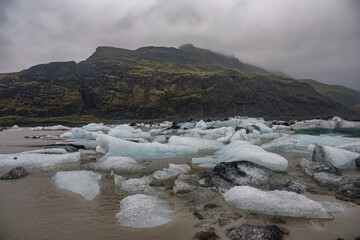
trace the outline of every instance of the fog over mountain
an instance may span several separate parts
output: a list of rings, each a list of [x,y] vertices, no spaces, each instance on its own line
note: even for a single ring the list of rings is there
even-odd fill
[[[144,46],[179,46],[185,43],[191,43],[200,47],[235,56],[243,61],[272,70],[280,70],[295,78],[311,78],[329,84],[339,84],[360,90],[360,14],[360,1],[352,0],[274,0],[270,1],[258,0],[200,0],[196,1],[186,0],[172,1],[150,0],[145,1],[135,0],[130,1],[108,0],[101,1],[89,0],[69,0],[57,1],[35,0],[1,0],[0,5],[0,72],[14,72],[42,63],[72,60],[80,61],[85,59],[99,46],[110,46],[134,49]]]

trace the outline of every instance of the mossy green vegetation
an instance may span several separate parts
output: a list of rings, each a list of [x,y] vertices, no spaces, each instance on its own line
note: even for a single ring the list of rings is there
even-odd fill
[[[319,115],[325,116],[338,115],[349,118],[356,118],[355,112],[332,101],[317,92],[308,84],[244,63],[233,57],[215,53],[209,50],[196,48],[190,44],[179,48],[147,47],[134,50],[130,50],[107,47],[99,47],[94,54],[85,61],[79,63],[71,62],[61,62],[38,65],[21,72],[0,76],[0,116],[17,116],[11,119],[45,119],[49,121],[78,121],[77,115],[81,120],[104,119],[147,119],[201,117],[222,117],[234,115],[260,116],[270,118],[307,118]],[[92,116],[88,118],[80,116]]]

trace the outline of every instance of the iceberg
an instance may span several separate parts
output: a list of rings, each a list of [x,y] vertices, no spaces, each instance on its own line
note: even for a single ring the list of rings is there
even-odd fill
[[[103,123],[92,123],[88,124],[82,127],[83,130],[91,132],[108,131],[110,128],[106,126],[105,127]]]
[[[196,123],[195,128],[202,129],[206,129],[207,128],[207,124],[202,120],[200,120],[200,121]]]
[[[100,192],[100,187],[99,182],[101,178],[101,175],[90,171],[80,170],[82,171],[61,171],[56,173],[56,175],[52,178],[59,188],[71,191],[79,194],[87,200],[91,200],[95,198]]]
[[[43,149],[41,150],[29,151],[12,154],[0,154],[0,166],[44,166],[76,162],[80,160],[80,153],[76,152],[77,153],[68,153],[63,149]]]
[[[114,128],[110,129],[108,133],[109,136],[120,138],[140,138],[149,139],[151,136],[152,135],[148,132],[142,132],[141,129],[136,129],[136,130],[130,126],[126,125],[119,125]]]
[[[285,140],[283,141],[274,141],[264,144],[261,145],[262,148],[267,151],[276,152],[291,152],[296,151],[295,147],[296,143],[295,141]]]
[[[162,180],[177,176],[177,175],[185,173],[190,171],[192,169],[186,164],[171,164],[170,162],[169,167],[170,168],[165,168],[162,170],[158,170],[153,173],[153,177],[156,179]]]
[[[70,138],[75,139],[85,139],[94,140],[100,135],[104,133],[100,131],[98,132],[92,132],[78,128],[72,128]]]
[[[169,142],[170,144],[177,145],[185,146],[194,147],[198,149],[219,149],[223,147],[224,145],[222,142],[214,140],[209,139],[205,139],[193,137],[188,137],[172,136],[171,138],[170,136]]]
[[[336,148],[327,146],[323,146],[317,145],[314,150],[312,157],[312,161],[317,162],[322,162],[329,163],[333,166],[339,169],[355,169],[356,165],[355,160],[360,157],[360,154],[349,151]]]
[[[22,127],[21,129],[18,125],[14,125],[10,128],[5,130],[6,131],[22,131]]]
[[[110,172],[112,171],[118,173],[137,173],[142,171],[142,166],[140,165],[134,160],[130,158],[126,157],[110,157],[104,161],[100,162],[94,162],[88,163],[82,166],[82,169],[87,169],[97,171],[101,171]]]
[[[136,228],[150,228],[159,226],[170,222],[173,214],[173,210],[169,204],[165,201],[156,197],[140,194],[136,194],[138,195],[129,196],[123,199],[120,203],[120,212],[116,216],[119,222],[123,227]]]
[[[200,136],[203,135],[203,138],[210,139],[215,139],[223,137],[229,135],[227,134],[231,134],[235,133],[235,131],[233,127],[220,127],[222,128],[210,129],[204,129],[206,130],[198,129],[194,129],[190,130],[190,134],[199,134]]]
[[[307,148],[311,145],[319,144],[317,145],[335,146],[352,143],[355,141],[352,139],[345,138],[338,136],[325,136],[327,135],[316,136],[304,134],[294,134],[292,135],[287,135],[273,140],[272,143],[279,142],[287,140],[296,142],[296,147],[303,147]]]
[[[285,171],[289,162],[281,156],[274,153],[268,152],[260,147],[249,143],[245,141],[234,141],[234,142],[215,152],[213,156],[204,157],[200,158],[193,158],[192,161],[193,164],[197,164],[212,163],[216,164],[220,162],[243,161],[247,161],[255,163],[268,168],[275,171]]]
[[[106,155],[100,160],[104,160],[109,157],[114,156],[120,156],[133,158],[134,160],[147,159],[167,158],[184,156],[188,155],[192,155],[197,153],[197,149],[192,147],[182,146],[178,146],[170,144],[162,144],[157,142],[151,143],[137,143],[128,141],[121,139],[108,136],[104,135],[98,135],[97,141],[102,149]]]
[[[230,143],[235,141],[238,140],[243,141],[247,141],[249,140],[245,129],[240,129],[242,130],[237,131],[230,137],[229,141]]]
[[[32,128],[28,129],[31,131],[57,131],[68,130],[71,128],[61,125],[56,125],[54,126],[39,126]]]
[[[268,215],[276,215],[292,217],[319,218],[331,218],[330,212],[334,209],[327,203],[318,202],[310,199],[303,195],[294,192],[274,190],[276,191],[264,191],[248,186],[237,186],[232,188],[223,194],[224,199],[230,204],[238,208]]]

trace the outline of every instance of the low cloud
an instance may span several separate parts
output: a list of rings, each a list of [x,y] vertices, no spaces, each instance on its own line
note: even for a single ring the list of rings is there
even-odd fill
[[[45,63],[53,61],[83,60],[90,56],[97,46],[103,45],[134,49],[144,46],[177,46],[187,43],[238,57],[242,61],[273,70],[280,70],[296,78],[310,78],[331,84],[340,84],[360,90],[360,17],[360,1],[354,0],[301,0],[274,0],[270,1],[258,0],[184,0],[180,1],[150,0],[145,1],[135,0],[129,1],[107,0],[103,1],[87,0],[71,0],[55,1],[39,0],[35,1],[21,0],[3,0],[0,4],[0,72],[18,71],[40,63]]]

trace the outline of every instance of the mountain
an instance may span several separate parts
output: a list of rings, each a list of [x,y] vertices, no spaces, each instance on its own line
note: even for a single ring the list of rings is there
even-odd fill
[[[298,81],[285,76],[280,76],[261,68],[241,62],[237,58],[216,53],[209,50],[197,48],[189,43],[178,48],[156,47],[145,47],[134,50],[109,47],[100,47],[87,59],[79,63],[73,62],[56,62],[38,65],[16,73],[11,73],[0,77],[0,114],[4,118],[21,118],[22,116],[38,118],[45,118],[71,116],[86,116],[116,119],[190,118],[221,117],[239,115],[281,119],[323,117],[336,115],[350,119],[358,118],[357,113],[350,109],[325,97],[313,89],[310,84]]]
[[[314,80],[308,79],[301,79],[298,81],[304,82],[309,84],[318,92],[324,96],[336,102],[340,103],[344,105],[360,112],[360,92],[340,85],[330,85],[318,82]]]

